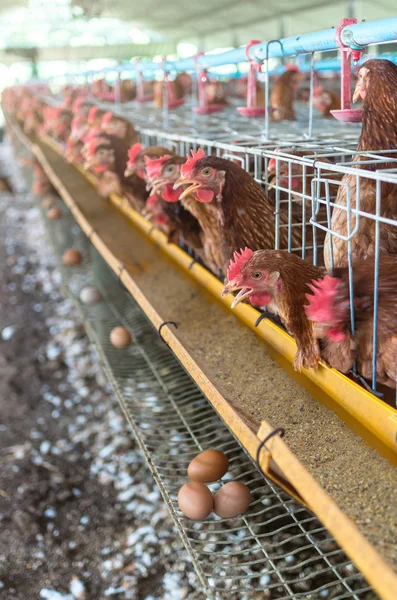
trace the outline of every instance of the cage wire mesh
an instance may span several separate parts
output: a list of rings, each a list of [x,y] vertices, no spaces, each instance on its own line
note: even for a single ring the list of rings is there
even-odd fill
[[[377,596],[330,534],[316,517],[263,475],[149,322],[144,314],[76,224],[71,214],[63,207],[63,219],[47,223],[47,229],[55,254],[60,258],[67,247],[76,247],[83,253],[84,261],[80,266],[66,267],[59,263],[65,288],[78,310],[123,410],[183,540],[207,598],[211,600],[257,600],[264,598],[281,600],[302,599],[311,600],[330,599],[376,600]],[[201,450],[215,448],[224,452],[230,461],[229,473],[220,481],[210,486],[213,492],[229,480],[240,481],[250,487],[252,503],[244,515],[231,519],[223,519],[213,516],[202,522],[195,522],[185,518],[178,508],[177,495],[179,489],[187,480],[187,465]],[[133,343],[127,350],[116,349],[109,342],[110,330],[121,323],[133,333]],[[95,306],[82,305],[79,300],[80,289],[87,285],[94,285],[100,289],[104,300]]]
[[[386,187],[390,191],[397,183],[397,150],[356,151],[361,126],[339,123],[333,119],[315,118],[312,136],[305,133],[308,108],[298,102],[298,121],[273,123],[270,135],[264,136],[262,119],[252,120],[239,116],[232,106],[215,116],[195,117],[189,105],[167,114],[167,121],[163,117],[163,111],[145,106],[130,105],[114,105],[114,112],[130,120],[139,132],[143,146],[164,146],[183,156],[200,147],[208,154],[233,160],[253,176],[263,189],[274,208],[275,248],[287,250],[320,267],[326,267],[332,274],[334,267],[347,266],[349,275],[351,330],[355,334],[354,296],[353,292],[355,248],[359,245],[358,238],[362,236],[365,247],[367,230],[373,228],[374,249],[360,256],[374,262],[374,312],[371,374],[365,379],[357,373],[356,363],[351,370],[351,376],[373,394],[384,399],[391,405],[397,407],[397,393],[379,393],[377,378],[379,257],[382,232],[385,227],[397,228],[397,211],[386,213],[381,203]],[[372,195],[371,209],[362,201],[361,193],[366,187]],[[338,221],[332,218],[334,211],[344,215]],[[396,368],[390,379],[395,380],[397,369],[397,357]],[[181,239],[180,246],[186,250],[186,243]],[[286,224],[280,215],[288,216]]]

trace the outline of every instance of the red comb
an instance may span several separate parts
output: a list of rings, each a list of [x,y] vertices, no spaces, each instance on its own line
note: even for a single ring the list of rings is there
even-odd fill
[[[276,170],[277,163],[275,157],[273,157],[269,160],[268,167],[268,171]],[[279,153],[281,149],[279,148],[281,147],[277,147],[274,151],[275,153]]]
[[[86,157],[91,157],[94,155],[98,145],[102,142],[101,141],[100,139],[95,137],[95,138],[90,139],[85,145],[85,149]]]
[[[160,174],[161,167],[163,163],[172,156],[167,154],[159,158],[155,159],[151,159],[145,155],[146,172],[149,179],[153,179]]]
[[[182,177],[187,177],[192,171],[196,163],[200,160],[206,157],[206,155],[203,149],[199,148],[198,152],[191,151],[191,156],[187,155],[187,161],[181,167],[181,173]]]
[[[88,122],[91,123],[93,122],[97,115],[98,111],[98,107],[94,106],[89,110],[88,117]]]
[[[108,111],[107,111],[103,116],[101,124],[102,126],[110,124],[110,123],[112,120],[113,116],[112,112]]]
[[[253,255],[253,251],[247,247],[244,250],[240,248],[240,254],[236,251],[233,256],[234,257],[230,261],[229,267],[227,271],[227,277],[229,282],[236,280],[239,276],[242,268],[250,259]]]
[[[133,166],[139,153],[140,153],[143,147],[141,143],[135,143],[128,151],[128,164],[129,166]]]
[[[333,301],[337,293],[337,289],[340,282],[339,278],[333,278],[327,275],[323,280],[314,280],[309,286],[314,295],[306,294],[306,297],[310,304],[304,307],[306,314],[309,319],[320,323],[330,321],[334,312]]]

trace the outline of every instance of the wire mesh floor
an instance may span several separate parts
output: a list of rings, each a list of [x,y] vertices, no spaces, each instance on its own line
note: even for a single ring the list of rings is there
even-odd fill
[[[60,257],[67,247],[74,247],[83,252],[84,262],[80,267],[61,267],[65,288],[74,301],[109,379],[189,553],[207,598],[211,600],[302,599],[337,599],[372,600],[378,598],[349,559],[316,517],[260,473],[253,462],[146,318],[141,309],[120,284],[98,252],[93,248],[63,205],[63,218],[49,224],[48,231],[56,254]],[[250,489],[253,500],[246,514],[233,519],[220,519],[214,516],[200,523],[184,518],[177,505],[177,493],[181,485],[187,481],[187,466],[196,453],[208,448],[221,449],[228,457],[231,469],[221,482],[211,485],[213,492],[228,480],[243,481]],[[109,343],[109,334],[113,327],[121,323],[130,329],[134,343],[126,350],[117,350]],[[87,308],[78,299],[81,287],[95,284],[101,291],[105,301]]]

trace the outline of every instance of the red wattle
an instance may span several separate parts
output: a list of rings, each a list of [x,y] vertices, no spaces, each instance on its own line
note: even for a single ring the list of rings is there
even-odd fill
[[[327,337],[332,341],[337,342],[341,342],[345,339],[345,335],[342,330],[338,327],[334,327],[334,328],[329,329],[327,333]]]
[[[173,188],[173,184],[166,184],[163,190],[162,195],[163,199],[168,202],[175,202],[179,200],[180,195],[180,191],[178,190],[174,190]]]
[[[250,303],[255,306],[262,307],[266,306],[270,303],[271,299],[271,295],[269,294],[264,293],[262,294],[254,294],[249,297]]]
[[[195,193],[197,197],[197,200],[204,203],[207,203],[212,201],[214,197],[214,193],[212,190],[200,188],[201,189],[197,189]]]

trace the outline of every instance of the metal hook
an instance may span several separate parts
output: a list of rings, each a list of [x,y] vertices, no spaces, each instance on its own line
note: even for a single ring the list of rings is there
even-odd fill
[[[279,434],[281,438],[284,437],[285,433],[285,428],[281,427],[277,427],[266,436],[260,443],[257,449],[256,458],[256,464],[260,472],[265,476],[266,476],[263,472],[262,468],[261,468],[259,463],[260,453],[263,447],[265,447],[266,442],[268,442],[274,435]]]
[[[166,325],[174,325],[177,330],[178,328],[178,324],[174,321],[164,321],[164,322],[160,324],[158,331],[160,337],[164,343],[168,346],[170,346],[162,336],[161,333],[162,328]]]
[[[280,45],[282,56],[285,57],[282,41],[278,39],[273,39],[266,43],[265,62],[266,67],[265,70],[266,77],[265,82],[265,110],[266,108],[265,115],[265,138],[268,139],[269,127],[269,101],[270,97],[269,80],[269,69],[268,65],[269,53],[269,48],[272,43],[277,43]]]
[[[117,279],[120,284],[122,284],[121,280],[121,276],[123,272],[125,269],[125,263],[124,263],[121,261],[120,260],[119,267],[119,271],[117,275]]]

